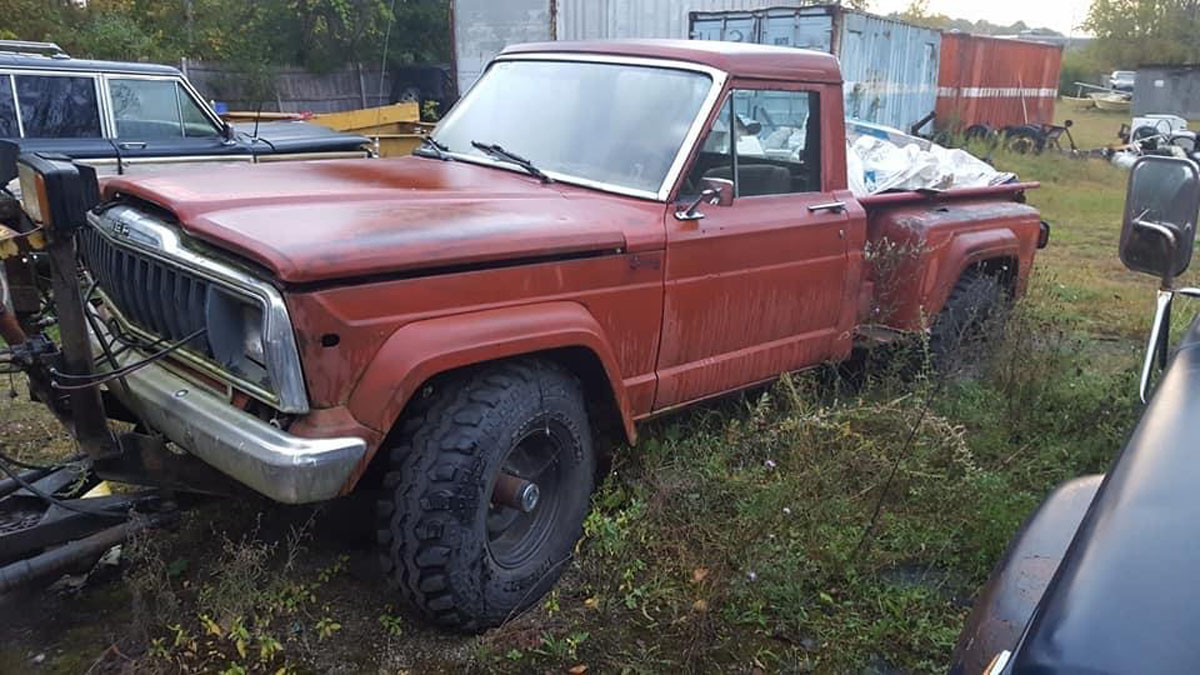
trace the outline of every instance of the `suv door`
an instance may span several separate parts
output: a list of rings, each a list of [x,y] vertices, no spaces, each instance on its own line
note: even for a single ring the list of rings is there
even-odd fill
[[[832,164],[834,144],[822,142],[822,92],[781,84],[774,88],[734,88],[711,124],[678,193],[680,204],[694,200],[704,179],[733,180],[735,193],[731,206],[700,205],[701,220],[679,220],[672,208],[667,215],[667,253],[665,303],[655,408],[661,409],[769,379],[781,373],[816,364],[832,356],[844,308],[843,286],[848,267],[846,242],[847,210],[827,206],[850,197],[845,191],[845,178],[823,170]],[[832,115],[841,107],[830,104],[823,109]]]
[[[251,161],[251,155],[247,146],[227,140],[221,127],[182,84],[175,78],[151,77],[124,75],[106,75],[104,79],[113,123],[114,139],[124,169],[129,170],[176,163]]]
[[[77,158],[104,158],[113,156],[112,144],[104,137],[99,80],[95,75],[86,73],[13,70],[0,74],[0,138],[19,139],[22,151],[61,153]]]

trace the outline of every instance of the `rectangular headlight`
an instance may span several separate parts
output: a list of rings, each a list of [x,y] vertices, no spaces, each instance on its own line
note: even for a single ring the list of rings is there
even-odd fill
[[[39,224],[48,225],[46,218],[50,211],[46,204],[47,198],[44,178],[31,166],[25,163],[19,163],[18,172],[21,194],[21,203],[23,209],[30,219]]]
[[[18,178],[20,183],[22,207],[31,220],[36,224],[65,235],[86,224],[86,214],[99,200],[98,182],[94,168],[84,165],[76,165],[66,156],[35,153],[27,153],[18,158]]]

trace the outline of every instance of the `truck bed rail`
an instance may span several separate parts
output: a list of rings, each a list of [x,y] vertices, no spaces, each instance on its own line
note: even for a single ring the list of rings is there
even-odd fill
[[[1010,195],[1014,197],[1026,191],[1039,188],[1041,182],[1031,181],[992,186],[960,188],[942,191],[928,190],[893,192],[871,195],[859,198],[859,202],[867,209],[911,203],[955,201],[965,199],[977,199]]]

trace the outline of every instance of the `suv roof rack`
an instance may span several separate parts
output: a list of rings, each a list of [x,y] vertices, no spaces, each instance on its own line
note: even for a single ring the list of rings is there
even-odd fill
[[[69,58],[69,56],[57,43],[47,42],[12,40],[0,40],[0,52],[10,52],[26,54],[39,54],[48,56],[52,58]]]

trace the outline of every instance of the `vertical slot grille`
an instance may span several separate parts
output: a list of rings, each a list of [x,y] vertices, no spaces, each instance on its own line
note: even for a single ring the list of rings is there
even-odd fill
[[[90,226],[81,230],[79,238],[81,256],[97,284],[126,319],[144,331],[161,338],[166,342],[176,342],[205,326],[205,305],[210,283],[181,269],[114,244]],[[200,335],[188,346],[206,358],[214,358],[206,336]]]

